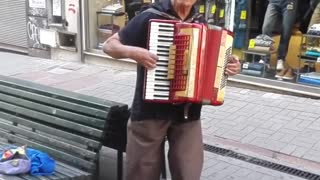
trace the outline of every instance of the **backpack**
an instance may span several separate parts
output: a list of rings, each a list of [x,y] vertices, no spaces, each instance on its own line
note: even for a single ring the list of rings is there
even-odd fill
[[[12,175],[23,174],[29,172],[31,168],[31,162],[29,158],[27,157],[26,150],[25,146],[18,147],[10,146],[4,146],[0,147],[0,174]]]

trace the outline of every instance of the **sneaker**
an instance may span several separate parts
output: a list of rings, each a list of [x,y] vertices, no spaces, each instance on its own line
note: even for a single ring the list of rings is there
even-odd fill
[[[260,59],[259,62],[260,64],[264,64],[267,69],[270,69],[270,64],[266,63],[264,60]]]
[[[280,70],[284,69],[284,63],[282,59],[279,59],[277,62],[276,70]]]
[[[275,75],[275,78],[279,78],[277,79],[281,78],[282,79],[286,73],[288,71],[285,69],[283,69]]]
[[[283,77],[283,79],[288,80],[293,80],[294,78],[294,76],[291,68],[289,68]]]

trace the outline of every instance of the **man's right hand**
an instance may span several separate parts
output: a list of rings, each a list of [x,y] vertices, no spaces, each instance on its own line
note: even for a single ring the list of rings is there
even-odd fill
[[[114,58],[120,59],[121,58],[129,58],[134,60],[139,64],[143,66],[148,69],[152,69],[156,67],[156,64],[158,57],[154,54],[150,52],[146,49],[139,47],[123,45],[120,41],[120,37],[119,37],[118,33],[116,33],[105,41],[103,48],[103,51],[107,54]]]
[[[133,47],[131,50],[131,58],[141,65],[148,69],[154,69],[156,66],[156,64],[158,57],[154,54],[150,52],[146,49],[138,47]]]

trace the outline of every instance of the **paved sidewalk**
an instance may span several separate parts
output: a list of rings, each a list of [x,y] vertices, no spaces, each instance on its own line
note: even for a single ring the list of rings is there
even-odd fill
[[[254,165],[238,160],[231,158],[229,158],[206,152],[205,155],[205,162],[201,180],[302,180],[304,179],[292,176],[272,170],[258,166]]]
[[[226,100],[224,106],[216,107],[207,106],[203,108],[202,115],[203,131],[204,137],[211,137],[218,138],[220,144],[223,144],[224,140],[228,140],[243,144],[289,155],[308,160],[316,161],[320,163],[320,101],[311,99],[239,88],[228,86],[227,91]],[[131,104],[135,85],[135,71],[124,71],[117,67],[107,67],[94,65],[48,60],[19,55],[0,52],[0,74],[19,78],[85,94],[129,104]],[[236,179],[254,179],[298,179],[281,173],[254,166],[244,162],[224,157],[217,156],[211,153],[206,153],[206,167],[203,173],[203,179],[210,179]],[[217,141],[212,142],[211,138],[205,138],[206,143],[214,145]],[[241,173],[244,174],[245,178],[241,178]]]
[[[265,168],[235,159],[217,155],[209,152],[205,152],[204,161],[204,165],[201,180],[305,180],[295,176],[293,176],[266,168]],[[101,180],[115,180],[115,175],[109,175],[113,173],[111,172],[116,172],[115,165],[116,158],[115,160],[116,153],[112,150],[109,149],[102,152],[102,157],[101,161],[104,162],[103,167],[108,167],[107,171],[104,170],[102,175]],[[169,176],[166,180],[170,180]],[[113,156],[109,154],[114,154]]]

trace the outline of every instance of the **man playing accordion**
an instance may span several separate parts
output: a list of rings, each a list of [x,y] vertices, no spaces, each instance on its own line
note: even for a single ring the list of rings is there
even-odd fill
[[[127,180],[159,180],[162,165],[164,147],[163,142],[166,136],[169,144],[169,149],[168,156],[171,175],[173,180],[199,180],[201,174],[203,163],[203,145],[200,118],[201,109],[202,105],[198,103],[193,103],[188,106],[187,119],[185,116],[185,103],[168,103],[148,102],[143,100],[145,73],[146,69],[154,69],[158,60],[158,56],[147,50],[149,19],[168,19],[168,17],[160,15],[157,13],[145,11],[141,13],[132,19],[125,27],[108,39],[105,43],[103,48],[104,52],[115,58],[129,58],[137,61],[137,73],[136,86],[131,115],[128,125],[127,162]],[[188,21],[204,23],[204,18],[197,15],[194,5],[197,0],[163,0],[159,3],[152,4],[150,7],[162,13],[167,14],[183,21]],[[237,57],[231,55],[226,66],[225,73],[230,76],[237,74],[240,70],[240,64]]]

